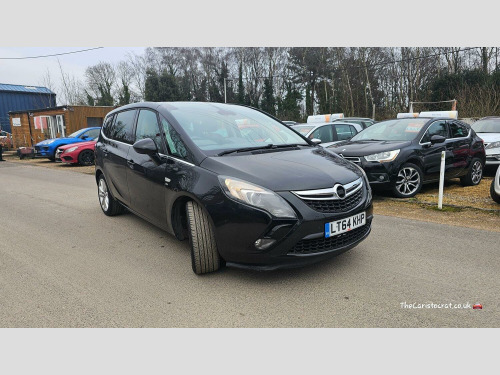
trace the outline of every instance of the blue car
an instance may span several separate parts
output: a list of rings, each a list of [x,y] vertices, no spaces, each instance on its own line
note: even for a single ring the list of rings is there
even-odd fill
[[[64,138],[56,138],[45,140],[36,144],[35,147],[35,156],[47,158],[54,162],[55,156],[58,148],[65,145],[82,142],[89,141],[99,136],[100,131],[101,127],[89,127],[77,131]]]

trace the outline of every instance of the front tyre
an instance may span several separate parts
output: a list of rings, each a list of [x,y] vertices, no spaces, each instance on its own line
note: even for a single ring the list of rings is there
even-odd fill
[[[400,169],[393,187],[392,191],[395,196],[399,198],[410,198],[415,196],[420,190],[422,186],[423,182],[423,175],[422,171],[419,166],[411,163],[405,163]]]
[[[189,231],[189,240],[191,251],[192,269],[197,274],[202,274],[217,271],[221,265],[221,259],[218,252],[213,228],[209,220],[208,214],[205,213],[199,204],[193,201],[189,201],[186,205],[186,209]]]
[[[123,213],[125,209],[116,199],[112,197],[105,179],[104,175],[100,174],[98,181],[98,193],[99,201],[101,208],[105,215],[110,216],[114,216]]]
[[[80,165],[86,166],[90,166],[95,164],[94,159],[94,152],[91,150],[84,150],[79,154],[78,159],[78,161]]]
[[[491,197],[495,202],[500,204],[500,195],[496,193],[495,188],[495,178],[497,178],[496,176],[492,181],[490,188],[490,193]]]
[[[466,175],[461,177],[460,181],[463,186],[474,186],[479,184],[482,178],[483,174],[483,162],[478,158],[472,158],[471,165]]]

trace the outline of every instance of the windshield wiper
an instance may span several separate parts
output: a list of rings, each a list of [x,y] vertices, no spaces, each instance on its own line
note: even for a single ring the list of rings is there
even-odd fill
[[[251,147],[235,149],[231,150],[227,150],[217,154],[217,156],[221,156],[233,153],[246,152],[259,150],[272,149],[281,148],[292,147],[296,147],[299,145],[295,144],[284,144],[280,145],[268,144],[264,146]]]

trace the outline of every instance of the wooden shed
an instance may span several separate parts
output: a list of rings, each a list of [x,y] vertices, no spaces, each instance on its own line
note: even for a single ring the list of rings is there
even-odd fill
[[[46,139],[65,137],[80,129],[96,126],[101,126],[107,113],[117,107],[107,106],[92,106],[66,105],[55,107],[35,110],[13,111],[9,112],[10,121],[14,148],[25,147],[30,147]]]

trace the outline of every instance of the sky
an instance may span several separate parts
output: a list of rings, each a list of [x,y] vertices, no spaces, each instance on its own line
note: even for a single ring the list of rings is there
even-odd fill
[[[55,88],[59,88],[61,81],[61,74],[58,62],[58,58],[65,74],[76,77],[83,82],[85,70],[88,66],[96,64],[101,61],[105,61],[114,64],[126,59],[128,53],[142,54],[146,47],[105,47],[101,49],[56,57],[49,57],[32,59],[14,60],[6,60],[1,58],[36,56],[69,52],[92,48],[93,47],[85,47],[0,47],[0,83],[16,84],[23,85],[43,86],[44,78],[48,71],[54,84]]]

